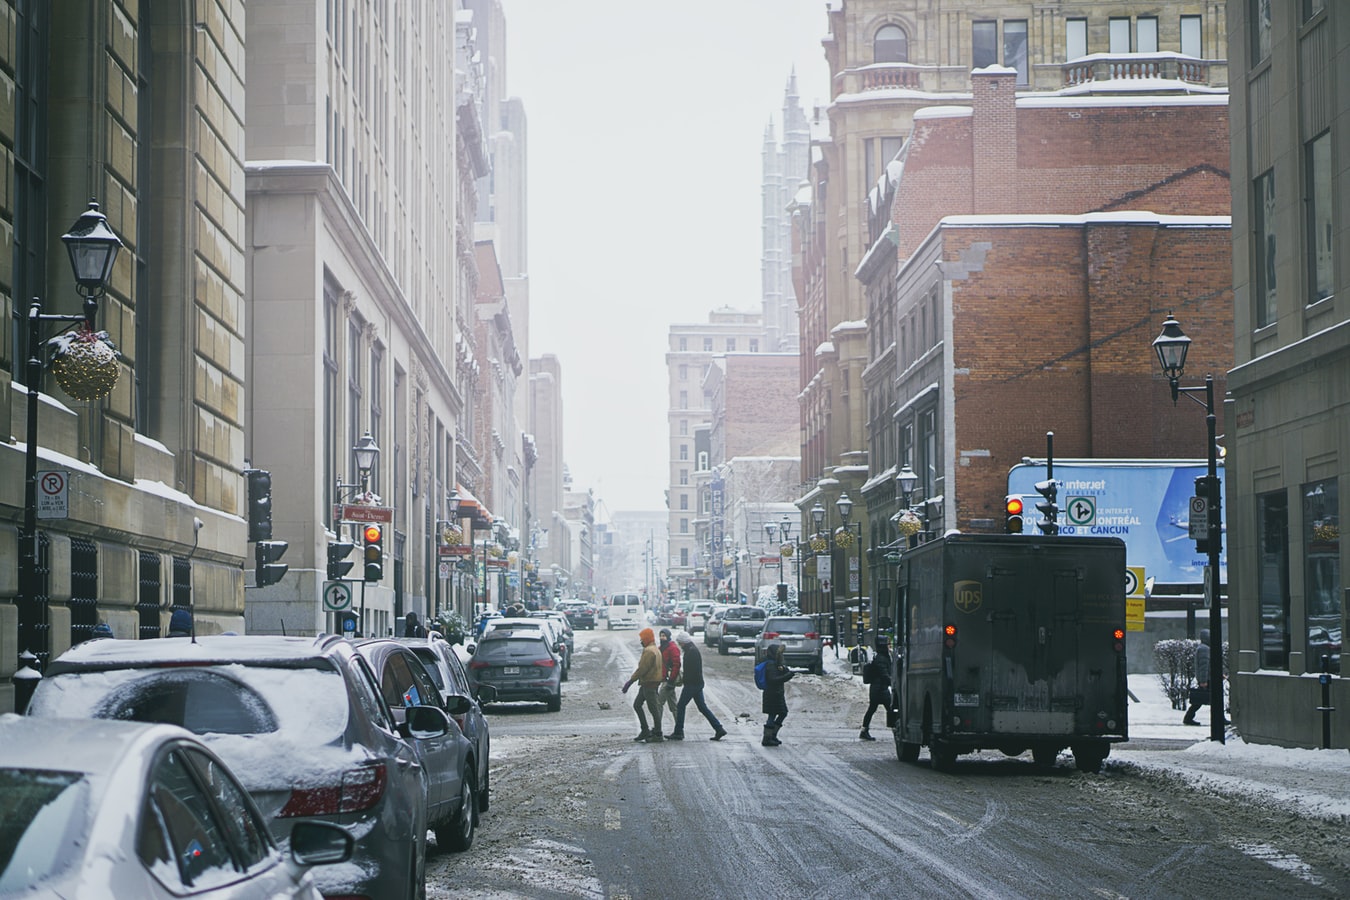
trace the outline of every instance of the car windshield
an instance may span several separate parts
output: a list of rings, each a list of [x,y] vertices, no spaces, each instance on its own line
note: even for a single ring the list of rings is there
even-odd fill
[[[724,619],[731,620],[764,620],[767,614],[762,609],[750,607],[739,607],[729,610],[726,614]]]
[[[548,646],[538,638],[520,637],[510,637],[505,639],[487,640],[480,643],[475,653],[475,659],[485,662],[523,658],[538,659],[549,656]]]
[[[77,857],[76,849],[85,845],[84,834],[88,827],[89,787],[82,774],[34,769],[4,768],[0,770],[0,896],[22,891],[66,869]]]
[[[198,734],[251,735],[279,732],[306,745],[335,742],[347,728],[348,703],[343,678],[329,663],[314,659],[302,667],[231,664],[198,667],[132,668],[63,673],[43,680],[33,698],[30,714],[43,716],[90,717],[176,724]]]

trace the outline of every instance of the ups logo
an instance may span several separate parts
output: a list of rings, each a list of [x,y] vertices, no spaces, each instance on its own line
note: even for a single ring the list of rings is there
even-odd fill
[[[982,586],[980,582],[972,580],[955,582],[953,587],[954,595],[954,606],[963,613],[972,613],[979,609],[982,603]]]

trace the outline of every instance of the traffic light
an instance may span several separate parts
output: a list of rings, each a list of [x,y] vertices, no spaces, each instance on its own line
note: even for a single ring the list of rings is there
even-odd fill
[[[244,473],[247,480],[247,503],[248,541],[253,542],[270,540],[272,531],[271,479],[269,471],[257,469],[245,469]]]
[[[1005,534],[1022,534],[1024,525],[1023,520],[1024,502],[1020,495],[1007,495],[1005,502]]]
[[[1053,478],[1038,482],[1034,486],[1036,490],[1045,500],[1036,504],[1036,509],[1042,513],[1043,519],[1037,524],[1044,535],[1057,535],[1059,528],[1057,522],[1059,509],[1056,503],[1057,493],[1057,482]]]
[[[261,540],[255,544],[256,562],[255,582],[257,587],[264,587],[279,582],[288,569],[288,565],[276,562],[285,554],[289,544],[285,541]]]
[[[364,581],[368,583],[382,581],[383,571],[383,548],[382,544],[383,532],[381,525],[371,523],[364,526],[363,530],[364,548]]]
[[[353,567],[354,562],[346,559],[356,547],[353,542],[331,541],[327,545],[327,578],[331,581],[341,580]]]

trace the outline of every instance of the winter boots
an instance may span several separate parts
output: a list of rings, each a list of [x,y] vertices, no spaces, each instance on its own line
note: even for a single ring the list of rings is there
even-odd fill
[[[771,725],[765,724],[761,744],[764,746],[779,746],[781,743],[776,736],[782,725]]]
[[[709,739],[713,741],[721,741],[728,733],[727,731],[719,726],[714,735]]]
[[[643,728],[638,736],[633,739],[636,742],[646,742],[652,733],[647,728]]]
[[[675,730],[665,737],[669,740],[679,741],[684,739],[684,734],[682,730]]]
[[[874,741],[876,740],[869,732],[868,728],[864,727],[859,734],[859,739],[863,741]]]

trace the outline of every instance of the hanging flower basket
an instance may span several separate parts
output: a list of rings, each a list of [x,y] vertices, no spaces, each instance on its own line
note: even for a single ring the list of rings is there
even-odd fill
[[[502,557],[503,551],[500,545],[493,544],[488,547],[488,555],[490,558],[497,559]]]
[[[851,530],[841,527],[835,531],[835,542],[836,546],[842,549],[848,549],[854,544],[854,536]]]
[[[824,553],[829,547],[829,543],[828,539],[820,535],[816,535],[810,539],[810,545],[813,552],[818,553]]]
[[[450,525],[442,529],[442,540],[444,544],[452,546],[462,545],[464,541],[464,534],[462,529],[458,526]]]
[[[1333,524],[1319,524],[1314,527],[1314,540],[1324,542],[1334,542],[1338,540],[1339,536],[1339,529],[1337,525]]]
[[[87,401],[99,399],[108,395],[117,383],[120,373],[119,354],[106,331],[94,332],[82,325],[76,329],[54,337],[48,343],[52,351],[50,368],[57,382],[66,394],[76,400]]]
[[[779,551],[780,555],[784,557],[792,557],[794,550],[793,544],[789,543],[785,543],[780,546]]]
[[[911,511],[907,511],[897,519],[897,528],[900,534],[907,537],[917,534],[922,530],[922,524],[919,518]]]

